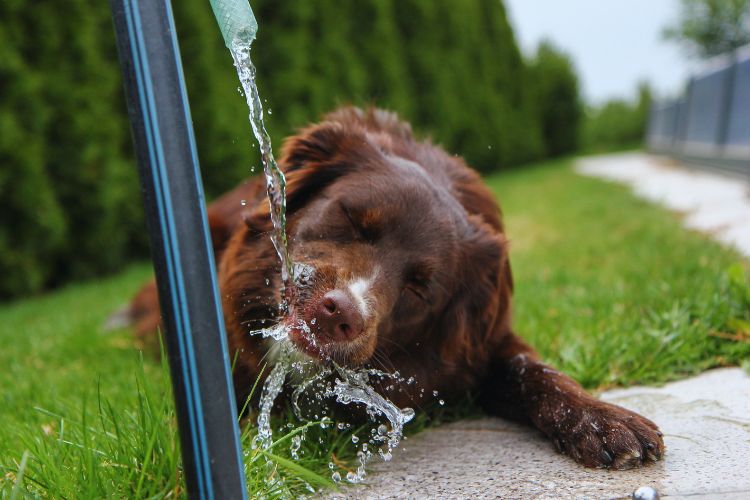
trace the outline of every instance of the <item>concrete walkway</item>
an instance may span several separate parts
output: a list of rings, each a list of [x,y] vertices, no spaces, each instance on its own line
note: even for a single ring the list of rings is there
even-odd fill
[[[553,445],[535,430],[496,419],[463,421],[433,429],[408,439],[390,462],[374,464],[364,485],[346,489],[330,498],[511,498],[526,499],[595,498],[599,499],[626,498],[641,486],[655,488],[663,498],[716,499],[750,499],[750,376],[737,367],[710,371],[694,378],[669,384],[661,388],[635,388],[605,392],[601,398],[641,413],[658,423],[664,433],[667,450],[664,460],[636,470],[614,471],[583,468],[555,451]]]
[[[661,204],[684,215],[684,223],[686,227],[707,233],[721,242],[734,247],[745,256],[750,257],[750,180],[690,169],[668,158],[636,152],[588,157],[578,160],[576,169],[579,173],[621,182],[631,186],[636,195]]]

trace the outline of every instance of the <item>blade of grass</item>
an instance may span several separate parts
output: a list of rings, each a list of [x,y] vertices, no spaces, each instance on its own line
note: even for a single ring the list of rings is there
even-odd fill
[[[13,489],[10,496],[10,500],[15,500],[21,492],[25,473],[29,457],[29,452],[24,450],[21,460],[20,464],[16,473]]]
[[[309,469],[302,466],[293,461],[261,449],[259,452],[271,460],[297,475],[302,479],[309,483],[313,483],[326,488],[335,487],[335,483]]]

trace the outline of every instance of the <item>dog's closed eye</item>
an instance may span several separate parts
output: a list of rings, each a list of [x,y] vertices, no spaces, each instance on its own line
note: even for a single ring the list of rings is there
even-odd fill
[[[427,266],[421,265],[415,265],[408,268],[405,273],[405,278],[403,290],[415,296],[423,301],[428,302],[430,296],[429,291],[432,271]]]
[[[355,233],[357,238],[362,241],[371,244],[376,242],[380,235],[380,217],[376,210],[370,209],[361,209],[355,208],[340,201],[339,206],[346,219]]]

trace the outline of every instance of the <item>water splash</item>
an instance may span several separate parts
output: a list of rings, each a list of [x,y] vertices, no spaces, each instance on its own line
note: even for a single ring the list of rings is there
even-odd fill
[[[347,481],[354,483],[362,482],[366,474],[366,467],[376,452],[384,460],[390,460],[393,452],[403,437],[404,426],[415,417],[412,408],[399,408],[392,402],[377,392],[372,385],[373,381],[396,383],[412,383],[396,373],[388,373],[373,369],[352,369],[332,363],[327,366],[321,366],[311,362],[315,368],[315,374],[309,375],[297,385],[292,395],[292,407],[296,416],[302,420],[308,420],[304,407],[313,408],[313,418],[328,418],[328,408],[324,405],[326,401],[334,401],[341,405],[361,405],[371,421],[369,433],[365,433],[364,437],[355,434],[351,435],[351,442],[357,449],[357,459],[359,463],[356,471],[349,471],[346,475]],[[352,427],[351,423],[339,421],[336,425],[337,430],[344,430]],[[292,364],[292,373],[300,371],[304,365],[300,365],[299,361]],[[334,481],[341,481],[341,476],[338,471],[334,471],[331,476]],[[307,405],[300,404],[300,399],[307,395]]]
[[[268,376],[264,384],[260,400],[260,404],[258,420],[258,430],[255,439],[255,445],[265,449],[269,448],[272,443],[272,433],[270,421],[274,403],[276,399],[281,392],[288,372],[288,364],[283,362],[277,362]]]
[[[355,447],[358,464],[356,470],[348,472],[345,477],[349,483],[359,483],[366,477],[366,466],[375,455],[386,461],[390,460],[394,451],[403,438],[404,426],[415,417],[412,408],[401,409],[374,389],[373,382],[387,382],[391,384],[412,384],[414,379],[406,379],[398,373],[388,373],[373,369],[351,369],[334,363],[323,365],[299,354],[287,339],[283,338],[274,342],[276,363],[265,381],[260,399],[257,434],[253,442],[253,448],[268,449],[273,443],[273,432],[271,426],[271,416],[274,403],[283,390],[286,382],[291,382],[294,387],[291,397],[292,409],[297,418],[304,422],[317,422],[323,429],[332,424],[332,404],[361,406],[370,420],[370,429],[359,435],[353,434],[350,439]],[[297,460],[303,452],[301,445],[305,437],[304,432],[291,438],[290,455]],[[338,421],[333,427],[341,432],[352,428],[352,422]],[[272,339],[286,329],[278,326],[264,331]],[[332,470],[331,479],[337,482],[342,480],[339,470]]]

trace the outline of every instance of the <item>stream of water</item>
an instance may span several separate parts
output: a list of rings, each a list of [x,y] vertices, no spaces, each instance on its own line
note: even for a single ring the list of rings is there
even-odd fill
[[[344,479],[354,483],[364,480],[366,463],[376,454],[385,460],[390,460],[392,452],[403,438],[403,426],[413,418],[415,412],[410,408],[401,409],[376,391],[371,384],[374,380],[413,384],[413,379],[405,380],[397,373],[388,373],[371,369],[354,370],[334,364],[322,365],[299,355],[287,338],[287,329],[282,322],[271,328],[252,333],[274,340],[277,361],[266,379],[261,393],[257,435],[253,447],[269,448],[273,442],[271,415],[274,403],[287,382],[295,386],[292,396],[292,406],[297,416],[304,421],[320,421],[322,427],[330,424],[330,404],[363,406],[372,424],[367,436],[352,436],[352,442],[357,448],[358,465],[355,471],[348,471]],[[251,41],[237,40],[232,45],[231,52],[250,112],[250,120],[255,137],[259,143],[273,225],[271,239],[281,261],[281,272],[284,289],[288,289],[292,283],[303,286],[309,269],[302,265],[294,265],[288,254],[286,231],[286,181],[273,156],[270,138],[265,128],[262,104],[255,81],[256,72],[250,57]],[[297,459],[304,433],[291,439],[290,451],[293,458]],[[335,464],[331,463],[331,477],[336,483],[343,480]],[[351,423],[337,422],[337,429],[342,430],[351,427]],[[302,324],[298,326],[309,333],[309,326]],[[285,312],[285,304],[281,304],[279,310]],[[305,411],[310,408],[313,415],[306,415]]]
[[[231,52],[245,96],[250,113],[249,118],[255,136],[259,144],[263,169],[266,179],[266,185],[273,228],[271,238],[280,259],[283,284],[287,287],[292,271],[292,263],[289,257],[286,233],[286,180],[284,174],[279,168],[274,158],[270,136],[265,129],[263,107],[255,81],[256,70],[250,58],[251,40],[236,39],[232,45]]]

